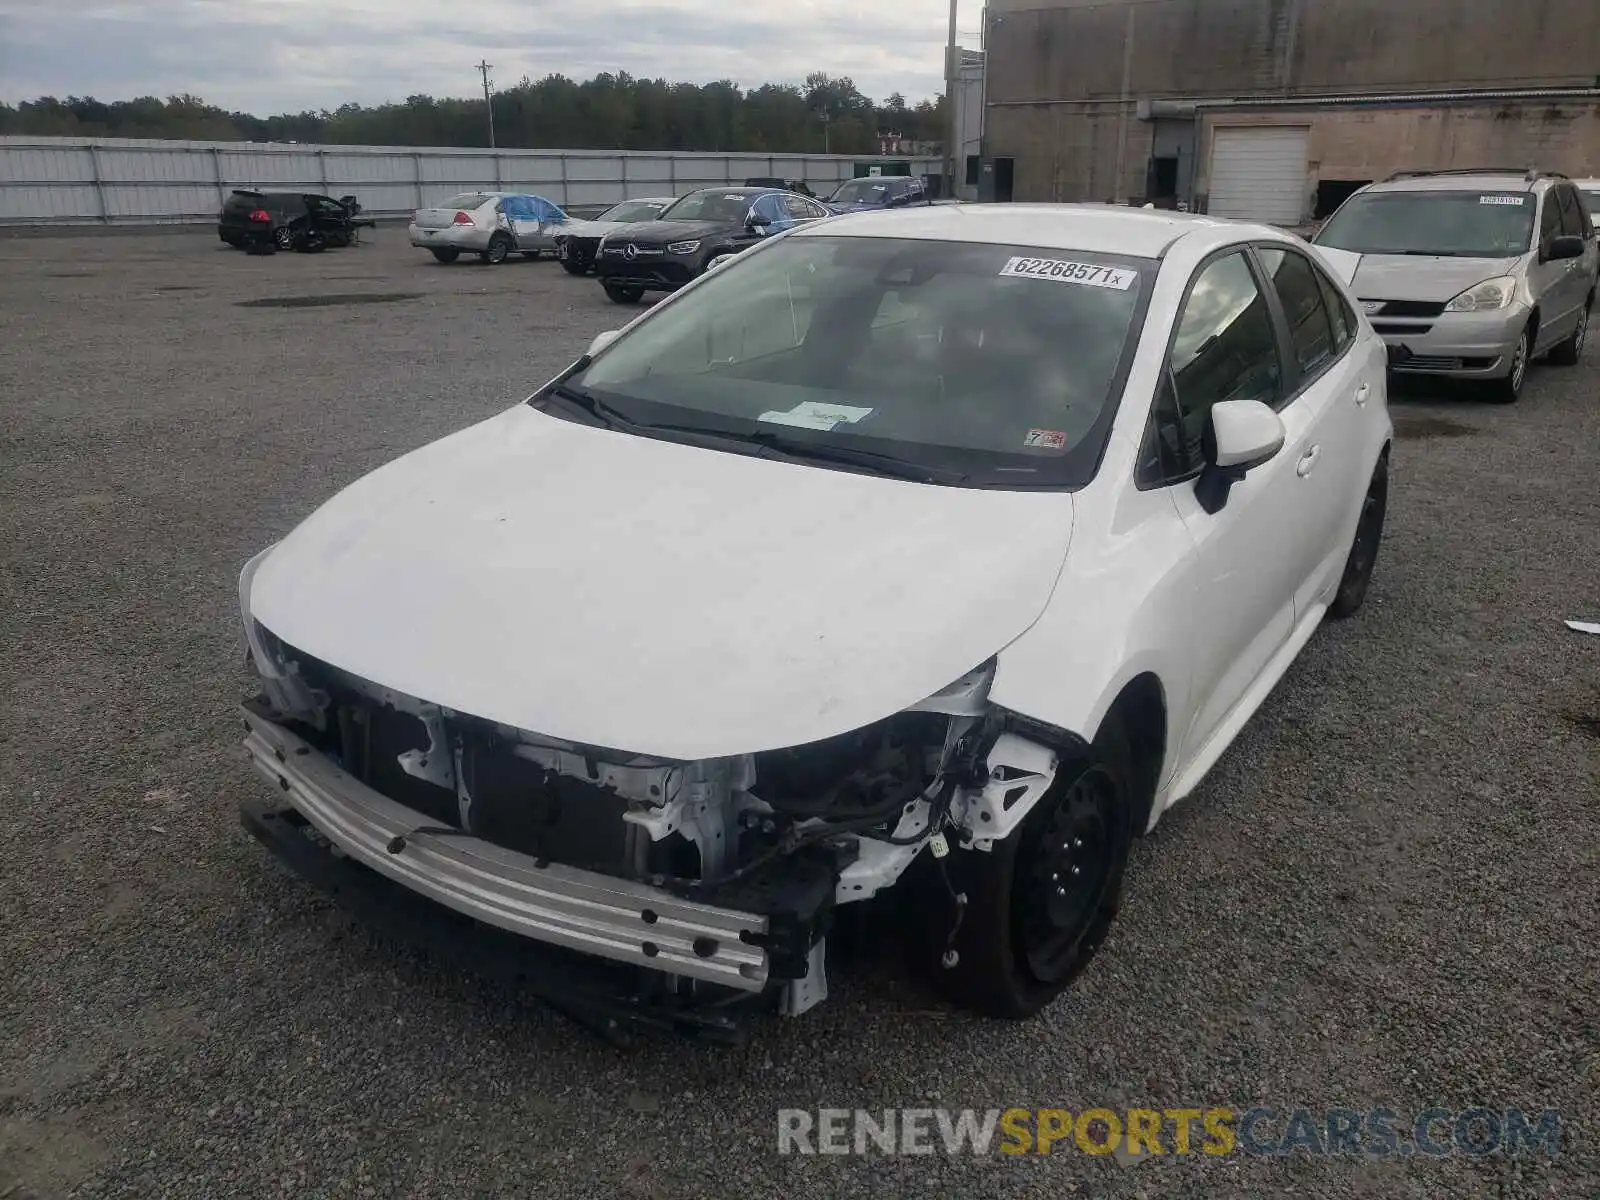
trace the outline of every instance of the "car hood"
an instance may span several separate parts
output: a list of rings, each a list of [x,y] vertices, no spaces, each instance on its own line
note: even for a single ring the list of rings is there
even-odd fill
[[[1053,591],[1071,535],[1071,494],[968,489],[914,483],[658,441],[565,421],[524,405],[404,456],[351,485],[320,508],[265,557],[250,586],[252,616],[289,645],[367,680],[442,706],[558,739],[668,758],[705,758],[797,745],[860,728],[930,697],[1017,638],[1039,617]]]
[[[612,231],[622,227],[625,223],[613,221],[587,220],[570,219],[559,229],[559,236],[574,237],[599,238]]]
[[[738,223],[718,220],[695,221],[679,220],[655,220],[622,224],[609,231],[608,235],[613,242],[625,242],[631,240],[641,244],[659,245],[675,241],[708,237],[739,228]]]
[[[1448,302],[1472,286],[1490,278],[1516,273],[1522,260],[1520,256],[1508,258],[1467,258],[1380,254],[1360,254],[1318,246],[1324,258],[1330,262],[1360,298],[1428,302]]]

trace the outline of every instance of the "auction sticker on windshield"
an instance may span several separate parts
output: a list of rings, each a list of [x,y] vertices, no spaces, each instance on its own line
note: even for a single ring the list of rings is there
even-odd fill
[[[1481,195],[1480,200],[1480,205],[1500,205],[1521,207],[1526,197],[1518,195]]]
[[[874,412],[873,408],[826,404],[807,400],[790,410],[763,412],[757,419],[762,422],[823,431],[830,430],[840,424],[854,424]]]
[[[1041,279],[1127,291],[1139,277],[1137,271],[1071,261],[1031,257],[1011,257],[999,272],[999,276]]]

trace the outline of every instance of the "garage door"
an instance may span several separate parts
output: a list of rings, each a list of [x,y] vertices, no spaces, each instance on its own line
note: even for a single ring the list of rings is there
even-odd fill
[[[1216,129],[1213,134],[1209,190],[1209,211],[1212,215],[1287,225],[1299,225],[1306,209],[1308,128],[1301,127],[1271,127],[1267,128]]]

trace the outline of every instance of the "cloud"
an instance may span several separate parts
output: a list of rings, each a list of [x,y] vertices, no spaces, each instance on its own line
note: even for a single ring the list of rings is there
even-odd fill
[[[260,115],[400,100],[411,94],[470,96],[479,86],[474,64],[487,57],[497,87],[557,72],[581,80],[605,71],[696,83],[727,78],[749,88],[770,82],[800,83],[810,70],[849,76],[875,100],[898,90],[914,101],[940,91],[946,13],[928,0],[799,0],[779,5],[756,5],[737,0],[483,0],[465,6],[430,0],[98,0],[69,8],[53,0],[12,0],[0,22],[0,99],[13,103],[42,95],[91,95],[103,100],[189,92],[215,104]]]

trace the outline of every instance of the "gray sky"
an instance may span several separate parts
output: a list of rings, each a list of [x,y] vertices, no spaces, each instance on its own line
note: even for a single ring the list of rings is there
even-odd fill
[[[795,0],[776,6],[740,0],[416,0],[89,0],[79,6],[55,0],[0,0],[0,100],[11,102],[43,95],[92,95],[101,100],[190,92],[221,106],[265,115],[355,102],[373,104],[414,94],[469,96],[479,81],[473,65],[486,56],[498,87],[556,72],[581,80],[606,70],[698,83],[725,77],[749,88],[767,82],[799,82],[812,69],[850,77],[877,101],[898,90],[913,102],[940,91],[947,6],[937,0]],[[965,0],[962,26],[976,27],[982,0]]]

